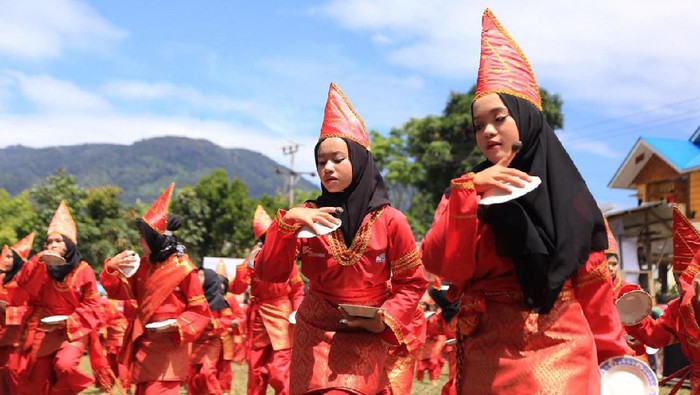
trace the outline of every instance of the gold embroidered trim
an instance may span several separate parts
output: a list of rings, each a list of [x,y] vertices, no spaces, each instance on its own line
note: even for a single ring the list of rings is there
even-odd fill
[[[468,215],[449,215],[450,218],[461,219],[472,219],[477,217],[477,215],[475,214],[472,214]]]
[[[609,269],[606,260],[602,260],[593,270],[578,277],[576,283],[577,286],[580,287],[586,286],[594,283],[607,281],[609,275]]]
[[[337,263],[343,266],[350,266],[355,264],[361,259],[365,252],[370,240],[372,232],[372,228],[375,223],[383,213],[385,206],[371,213],[369,221],[361,227],[356,234],[350,247],[346,247],[343,236],[342,231],[338,229],[328,235],[329,245],[333,256]]]
[[[384,310],[383,319],[384,322],[394,334],[400,344],[405,344],[410,353],[410,351],[414,351],[409,347],[408,343],[401,333],[401,329],[402,325],[393,317]]]
[[[357,143],[369,151],[370,151],[370,147],[367,146],[366,142],[361,142],[360,140],[349,134],[339,133],[331,133],[333,134],[328,134],[321,136],[323,137],[318,140],[321,141],[330,138],[336,137],[339,138],[346,138],[353,141]]]
[[[466,174],[467,178],[467,180],[462,181],[462,177],[456,180],[452,180],[451,183],[451,188],[460,189],[466,189],[473,190],[474,188],[473,179],[476,173],[470,172]]]
[[[188,300],[188,305],[194,305],[201,304],[207,301],[204,295],[198,295]]]
[[[418,247],[397,260],[391,262],[392,274],[397,274],[417,266],[421,264]]]
[[[302,282],[302,279],[300,275],[298,273],[295,277],[290,280],[290,285],[294,285],[299,283]]]
[[[54,288],[61,292],[70,291],[73,287],[74,279],[78,274],[82,270],[89,266],[85,261],[81,261],[74,270],[73,270],[66,276],[62,282],[56,280],[52,281]]]
[[[285,234],[293,234],[297,232],[301,226],[300,224],[291,224],[291,225],[284,221],[282,213],[282,210],[278,210],[278,212],[274,219],[278,226],[279,231]]]

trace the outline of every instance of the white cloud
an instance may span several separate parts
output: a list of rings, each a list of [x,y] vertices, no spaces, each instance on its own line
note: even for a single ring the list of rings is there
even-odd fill
[[[624,157],[625,153],[613,149],[609,144],[602,140],[586,139],[578,138],[575,136],[567,135],[566,131],[558,134],[559,139],[569,152],[576,151],[591,154],[609,159],[621,159]]]
[[[581,3],[550,0],[541,2],[503,1],[499,2],[447,0],[439,2],[376,0],[331,0],[313,12],[333,19],[348,29],[366,33],[370,38],[379,35],[387,36],[395,45],[380,45],[388,61],[404,67],[451,78],[463,78],[468,89],[475,81],[478,59],[481,13],[489,6],[519,44],[531,62],[541,84],[546,88],[562,93],[567,100],[603,101],[611,105],[625,103],[630,107],[649,103],[670,102],[689,96],[700,89],[700,79],[695,77],[700,64],[700,46],[695,45],[697,15],[700,15],[700,3],[691,1],[676,1],[671,5],[645,0],[627,0],[613,2],[598,0]]]
[[[16,72],[9,72],[7,75],[12,77],[17,84],[17,86],[23,97],[35,105],[40,111],[51,113],[82,112],[89,111],[95,113],[107,111],[110,107],[108,102],[100,96],[81,88],[69,81],[57,79],[47,75],[43,75],[31,76]]]
[[[66,48],[88,49],[94,51],[104,51],[127,36],[125,31],[113,25],[100,16],[87,4],[82,1],[72,0],[53,0],[49,2],[37,0],[0,0],[0,54],[26,59],[34,59],[53,58],[62,55]]]

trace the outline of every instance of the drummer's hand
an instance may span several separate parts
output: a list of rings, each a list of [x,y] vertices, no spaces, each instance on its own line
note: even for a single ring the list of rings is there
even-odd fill
[[[496,188],[504,191],[510,193],[511,191],[507,184],[519,187],[524,187],[526,181],[530,180],[528,174],[517,169],[508,167],[517,154],[515,150],[507,157],[505,157],[492,166],[475,174],[472,181],[477,192],[482,193],[488,191],[489,189]]]
[[[319,224],[328,227],[332,227],[338,223],[338,219],[331,214],[338,212],[343,209],[336,207],[324,207],[318,208],[296,207],[289,210],[285,215],[284,219],[287,221],[294,222],[302,225],[306,225],[314,229],[318,234],[318,230],[315,224]]]
[[[149,328],[147,329],[153,333],[168,333],[176,331],[178,327],[177,323],[173,323],[167,326],[156,328]]]
[[[107,265],[111,268],[116,269],[120,269],[123,267],[132,267],[134,263],[133,258],[136,253],[131,250],[124,250],[118,254],[113,257],[109,259]]]
[[[383,320],[384,316],[383,310],[378,310],[374,318],[370,318],[356,317],[351,316],[343,309],[340,306],[339,309],[344,318],[340,320],[341,324],[346,326],[349,328],[359,328],[364,329],[370,332],[377,333],[384,331],[387,327]]]

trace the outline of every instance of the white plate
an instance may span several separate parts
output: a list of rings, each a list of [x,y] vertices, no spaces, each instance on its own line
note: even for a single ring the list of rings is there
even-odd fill
[[[640,360],[629,356],[612,357],[600,364],[599,367],[601,374],[601,395],[658,395],[659,391],[657,377],[650,367]]]
[[[138,254],[134,254],[131,259],[132,263],[131,265],[127,266],[118,266],[119,270],[123,273],[125,277],[129,278],[135,274],[138,269],[140,265],[140,257]]]
[[[457,343],[457,342],[456,338],[451,338],[453,339],[449,339],[445,341],[445,345],[456,345]]]
[[[166,327],[176,323],[178,321],[175,319],[169,319],[161,321],[153,322],[152,322],[145,325],[145,328],[150,329],[156,329]]]
[[[320,224],[316,224],[316,227],[319,229],[319,233],[314,232],[312,228],[306,225],[302,226],[300,230],[297,235],[298,238],[311,238],[319,236],[328,234],[339,228],[341,226],[341,222],[339,219],[337,224],[331,227],[327,227]]]
[[[510,193],[494,188],[490,190],[488,196],[483,197],[478,203],[482,205],[500,204],[521,197],[537,188],[541,183],[541,179],[536,176],[530,176],[530,182],[525,182],[525,186],[521,188],[511,185],[507,185],[511,189]]]
[[[374,318],[380,308],[376,307],[347,304],[338,304],[348,315],[355,317]]]
[[[616,301],[615,305],[621,321],[623,325],[628,326],[635,325],[639,323],[650,314],[652,307],[652,300],[649,294],[642,290],[636,290],[625,293]]]
[[[42,254],[42,259],[47,265],[54,266],[58,266],[63,265],[66,263],[65,259],[61,256],[57,254],[50,252],[46,252]]]
[[[50,324],[65,321],[70,317],[67,315],[53,315],[55,316],[50,316],[42,318],[40,321],[44,323]]]
[[[288,320],[290,323],[291,324],[296,324],[296,311],[294,311],[289,315]]]
[[[430,312],[425,312],[425,318],[426,320],[429,319],[435,315],[437,313],[434,311],[428,311]]]

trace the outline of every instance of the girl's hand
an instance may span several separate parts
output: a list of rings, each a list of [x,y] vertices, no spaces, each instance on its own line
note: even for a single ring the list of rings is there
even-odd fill
[[[328,227],[332,227],[337,224],[339,220],[331,215],[334,213],[342,212],[342,208],[336,207],[306,208],[308,207],[296,207],[289,210],[285,215],[284,220],[311,227],[316,233],[320,233],[320,230],[315,226],[318,224]]]
[[[107,266],[113,269],[120,269],[123,267],[132,267],[134,264],[134,258],[136,254],[134,251],[129,250],[125,250],[111,258],[107,261]]]
[[[499,189],[505,192],[511,193],[510,185],[520,187],[525,187],[525,182],[530,180],[528,174],[516,169],[508,167],[511,162],[519,150],[513,149],[510,155],[504,158],[492,166],[475,174],[473,180],[474,185],[477,193],[482,194],[493,188]]]
[[[383,320],[384,316],[383,310],[378,310],[374,318],[370,318],[356,317],[351,316],[340,307],[339,309],[344,318],[340,320],[340,323],[350,328],[361,328],[373,333],[380,333],[386,329],[387,327]]]

